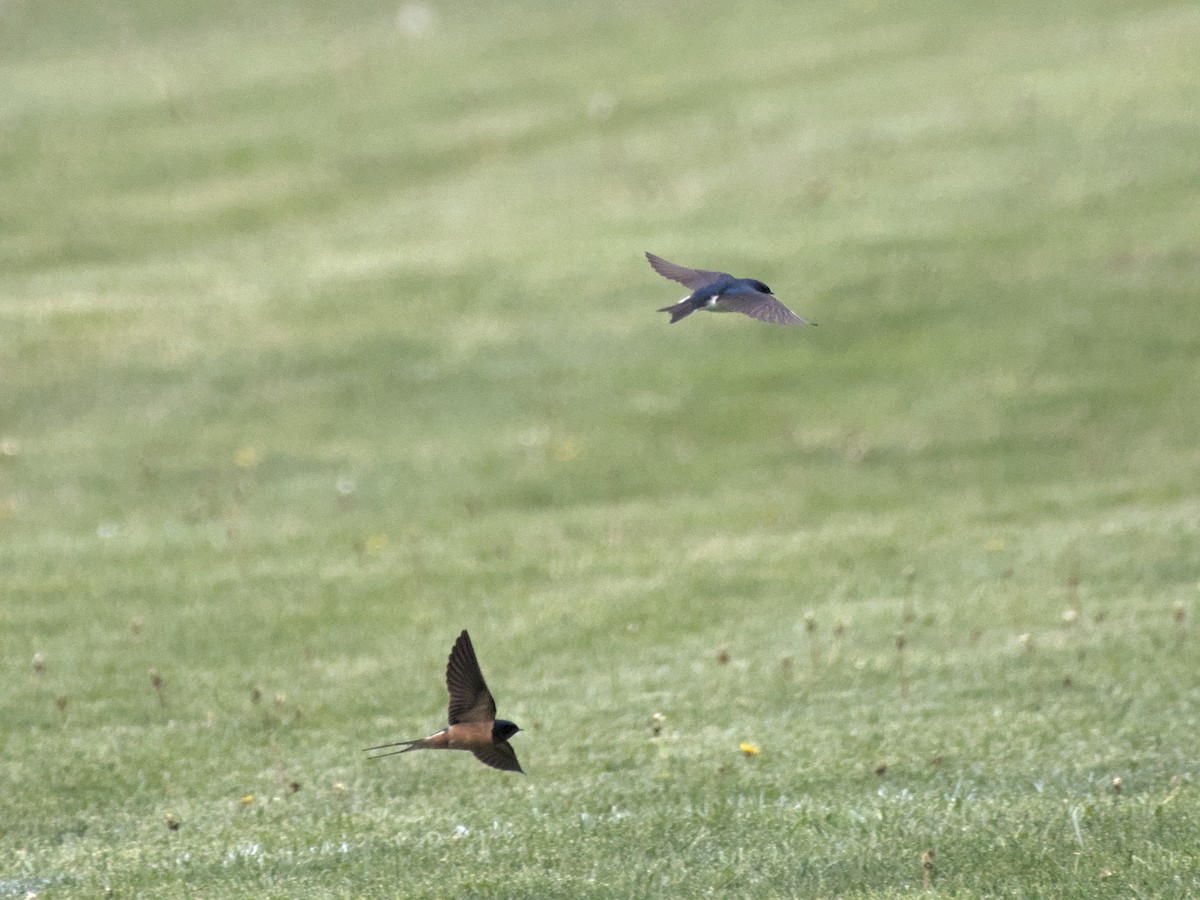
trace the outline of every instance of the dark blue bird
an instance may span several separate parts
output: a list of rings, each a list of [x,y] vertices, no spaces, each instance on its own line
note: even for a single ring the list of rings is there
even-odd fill
[[[680,283],[692,290],[691,294],[675,304],[657,310],[670,313],[672,324],[698,310],[718,312],[739,312],[768,323],[787,325],[814,324],[796,315],[774,296],[767,285],[755,279],[736,278],[727,273],[688,268],[667,261],[647,251],[646,256],[650,264],[660,275]]]

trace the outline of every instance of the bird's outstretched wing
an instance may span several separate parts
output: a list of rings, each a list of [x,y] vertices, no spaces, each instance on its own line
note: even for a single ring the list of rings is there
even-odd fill
[[[802,325],[811,323],[795,314],[774,296],[757,292],[750,293],[724,294],[720,303],[730,310],[743,313],[749,316],[765,322],[784,325]]]
[[[651,253],[645,252],[646,258],[654,270],[664,277],[679,282],[693,291],[712,283],[723,277],[726,273],[688,268],[667,261]]]
[[[477,759],[489,766],[501,770],[523,772],[511,745],[507,740],[487,746],[480,747],[472,750]]]
[[[467,631],[463,630],[456,641],[448,660],[446,678],[449,695],[449,725],[494,721],[496,714],[496,705],[481,672]]]

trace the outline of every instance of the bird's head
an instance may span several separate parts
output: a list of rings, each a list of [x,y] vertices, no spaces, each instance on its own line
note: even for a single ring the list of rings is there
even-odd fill
[[[750,280],[751,286],[757,291],[764,294],[772,295],[773,293],[771,289],[763,282],[756,280]]]
[[[497,719],[493,725],[492,737],[495,742],[506,741],[514,735],[522,730],[514,723],[510,721],[501,719]]]

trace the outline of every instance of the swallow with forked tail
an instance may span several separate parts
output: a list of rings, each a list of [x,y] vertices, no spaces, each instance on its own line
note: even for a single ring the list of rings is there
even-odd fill
[[[680,283],[692,290],[691,294],[675,304],[657,310],[670,313],[672,324],[698,310],[718,312],[739,312],[768,323],[787,325],[815,324],[798,316],[775,297],[767,285],[755,279],[737,278],[727,273],[689,268],[669,262],[647,251],[646,256],[650,264],[660,275]]]
[[[366,752],[388,750],[371,758],[379,758],[421,749],[467,750],[485,764],[496,769],[523,772],[509,739],[522,729],[510,721],[496,718],[496,704],[485,682],[467,631],[462,630],[448,659],[446,678],[449,695],[449,726],[425,739],[408,740],[367,748]]]

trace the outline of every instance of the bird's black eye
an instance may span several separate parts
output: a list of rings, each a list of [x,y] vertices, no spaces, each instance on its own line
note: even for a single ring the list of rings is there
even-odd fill
[[[757,291],[766,294],[771,294],[773,293],[769,287],[764,283],[760,281],[756,281],[754,284]]]

